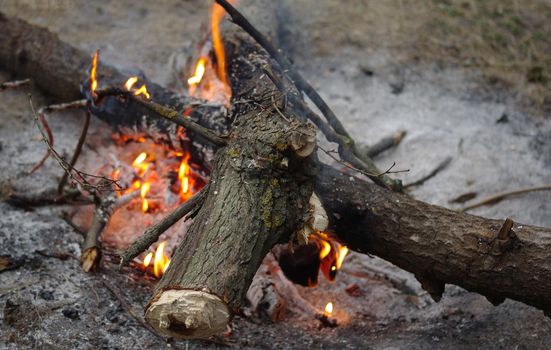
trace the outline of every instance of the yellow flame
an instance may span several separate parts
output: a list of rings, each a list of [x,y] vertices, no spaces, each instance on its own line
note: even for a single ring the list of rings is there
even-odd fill
[[[146,182],[141,186],[140,191],[140,196],[142,199],[142,211],[146,213],[149,207],[148,201],[146,198],[146,196],[150,189],[150,183],[148,182]]]
[[[341,246],[339,245],[338,251],[338,255],[336,263],[336,269],[340,269],[344,260],[348,252],[348,248],[345,246]]]
[[[320,259],[323,259],[330,253],[331,249],[331,244],[324,240],[321,240],[322,246],[323,246],[319,254]]]
[[[139,165],[144,162],[147,157],[147,153],[145,152],[143,152],[139,154],[134,161],[133,160],[132,166],[135,167]]]
[[[199,84],[205,72],[205,67],[206,61],[205,57],[201,57],[198,61],[196,65],[195,71],[193,76],[188,79],[188,85],[195,85]]]
[[[92,58],[92,63],[90,71],[90,89],[93,94],[98,87],[97,74],[97,66],[99,58],[99,50],[96,50],[96,51]]]
[[[331,316],[331,315],[333,311],[333,304],[332,302],[328,302],[325,307],[325,312],[324,312],[326,316]]]
[[[180,165],[178,172],[178,178],[180,181],[181,194],[182,199],[186,200],[188,199],[187,197],[190,193],[190,176],[189,178],[190,172],[190,168],[188,163],[189,159],[189,155],[183,158]]]
[[[134,92],[134,95],[138,96],[138,95],[142,94],[148,99],[150,99],[150,95],[148,91],[147,90],[146,86],[144,83],[139,89]]]
[[[167,241],[164,241],[160,243],[155,252],[154,267],[154,274],[156,277],[160,277],[166,270],[170,262],[170,260],[166,254],[164,253],[164,249],[166,242]]]
[[[144,259],[143,264],[144,267],[148,267],[151,262],[151,261],[153,257],[153,253],[151,252],[149,252]]]
[[[217,73],[218,77],[225,85],[229,86],[226,71],[226,66],[224,46],[221,38],[220,27],[220,23],[224,16],[226,12],[221,6],[214,2],[211,8],[211,30],[213,47],[216,59],[217,65]],[[232,1],[230,0],[229,3],[234,4],[237,2],[234,0]]]
[[[128,79],[125,84],[125,88],[130,91],[135,83],[138,81],[138,77],[137,76],[133,76]]]

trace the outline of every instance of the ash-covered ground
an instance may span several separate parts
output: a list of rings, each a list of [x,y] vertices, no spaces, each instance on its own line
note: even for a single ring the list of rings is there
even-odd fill
[[[240,348],[413,349],[437,348],[542,349],[551,348],[551,320],[538,310],[510,300],[495,308],[483,297],[449,285],[440,303],[433,303],[412,276],[376,258],[355,254],[348,256],[335,283],[323,282],[315,288],[298,288],[303,296],[319,309],[332,300],[340,327],[319,329],[317,321],[291,314],[278,323],[235,317],[231,334],[208,341],[177,341],[166,343],[152,334],[129,313],[140,316],[153,288],[153,281],[118,272],[112,263],[96,274],[83,274],[78,262],[83,237],[59,217],[63,207],[45,207],[26,211],[0,203],[0,254],[20,260],[21,267],[0,273],[0,349],[38,348],[43,349],[143,349],[236,347]],[[357,140],[369,144],[401,128],[409,133],[401,145],[378,159],[381,169],[395,162],[398,169],[411,169],[401,176],[407,182],[426,174],[443,158],[452,156],[451,166],[412,192],[416,198],[444,206],[454,197],[473,190],[483,196],[506,190],[551,182],[551,120],[540,113],[531,114],[520,108],[516,95],[500,86],[489,85],[478,69],[432,61],[395,59],[396,51],[360,39],[371,35],[359,16],[349,17],[341,1],[322,1],[320,7],[309,1],[285,2],[288,9],[282,14],[286,47],[304,74],[323,95]],[[139,69],[164,86],[178,86],[177,68],[190,57],[196,36],[208,14],[208,2],[167,0],[155,3],[62,1],[13,1],[1,1],[3,10],[59,32],[62,39],[90,52],[100,47],[103,61],[131,70]],[[32,120],[27,94],[25,89],[0,92],[0,183],[3,194],[11,190],[32,193],[54,191],[62,171],[51,158],[36,174],[26,174],[45,150]],[[539,192],[511,198],[494,205],[478,209],[473,213],[494,218],[512,217],[515,221],[551,227],[551,192]],[[82,124],[82,112],[61,112],[49,118],[59,152],[70,155]],[[35,105],[52,103],[38,91],[32,91]],[[91,133],[104,131],[106,127],[94,119]],[[341,34],[355,26],[364,30]],[[95,150],[87,144],[83,157]],[[0,82],[11,78],[1,71]],[[332,31],[340,35],[326,35]]]

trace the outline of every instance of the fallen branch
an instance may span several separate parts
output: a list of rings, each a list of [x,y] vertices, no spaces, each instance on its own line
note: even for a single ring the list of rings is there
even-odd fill
[[[19,80],[1,83],[0,86],[0,92],[5,90],[17,88],[25,86],[30,84],[31,83],[31,79],[25,79],[23,80]]]
[[[368,157],[373,159],[385,151],[391,148],[398,146],[402,141],[405,137],[407,133],[406,131],[400,130],[389,136],[383,138],[379,141],[372,145],[358,149],[361,154],[365,153]]]
[[[513,223],[509,220],[493,220],[461,213],[415,200],[407,196],[390,192],[356,178],[352,182],[349,176],[323,165],[316,182],[316,190],[326,210],[330,213],[330,226],[339,239],[351,249],[366,254],[376,255],[414,274],[424,288],[436,301],[441,298],[445,284],[454,284],[483,295],[494,304],[499,304],[507,297],[542,309],[547,315],[551,315],[551,265],[547,263],[551,258],[551,229]]]
[[[183,203],[157,223],[151,226],[145,231],[143,235],[133,242],[131,246],[121,255],[120,265],[121,267],[127,264],[142,252],[146,250],[169,228],[186,215],[200,206],[208,189],[208,184],[198,192],[185,202]]]
[[[101,251],[100,238],[112,215],[115,210],[135,198],[139,195],[139,191],[134,191],[117,198],[115,192],[109,191],[102,197],[96,196],[96,208],[91,226],[85,236],[85,240],[82,251],[81,260],[82,267],[85,273],[97,268],[101,257]]]
[[[551,190],[551,185],[542,185],[544,186],[539,186],[526,188],[503,192],[484,198],[477,202],[473,204],[463,207],[460,211],[464,212],[483,206],[493,204],[502,200],[508,197],[532,192],[541,191],[547,191]]]
[[[135,95],[129,91],[114,87],[103,88],[95,91],[99,99],[106,96],[123,96],[137,102],[156,114],[157,115],[167,120],[175,123],[203,137],[217,146],[222,146],[227,143],[226,138],[207,128],[195,122],[189,118],[183,117],[183,113],[157,103]]]
[[[73,169],[79,157],[87,135],[91,117],[90,111],[86,111],[84,124],[76,146],[72,157],[70,161],[69,160],[69,164]],[[58,185],[58,193],[62,193],[68,177],[68,173],[64,172],[60,181]]]
[[[422,185],[423,184],[427,181],[435,176],[442,171],[447,168],[447,166],[451,163],[452,157],[447,157],[437,165],[430,173],[411,183],[407,184],[404,185],[404,188],[408,188]]]

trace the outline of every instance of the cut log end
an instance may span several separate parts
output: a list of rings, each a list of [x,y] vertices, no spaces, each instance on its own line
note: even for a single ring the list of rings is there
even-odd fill
[[[180,338],[206,338],[220,333],[226,330],[228,324],[230,319],[230,312],[228,306],[217,296],[207,292],[192,290],[164,290],[160,295],[147,309],[145,315],[146,321],[160,334],[166,336]]]

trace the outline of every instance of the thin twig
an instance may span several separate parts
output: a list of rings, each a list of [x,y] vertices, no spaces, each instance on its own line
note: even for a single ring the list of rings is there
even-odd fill
[[[362,150],[359,146],[361,153],[365,153],[368,157],[372,158],[376,157],[385,151],[398,145],[399,145],[404,138],[408,132],[401,130],[389,136],[383,138],[379,141],[371,146],[365,147]]]
[[[476,208],[487,205],[493,204],[502,200],[508,197],[521,194],[532,192],[541,191],[547,191],[551,190],[551,185],[542,185],[544,186],[539,186],[519,189],[511,191],[501,192],[491,196],[481,199],[480,201],[470,205],[464,207],[459,211],[464,212]]]
[[[120,262],[120,267],[126,265],[141,253],[149,248],[153,243],[157,241],[161,234],[194,209],[201,204],[208,189],[209,185],[207,184],[202,189],[189,199],[163,218],[162,220],[151,226],[146,230],[142,236],[135,240],[129,248],[122,254]]]
[[[453,158],[448,156],[441,162],[428,174],[419,179],[408,184],[404,185],[404,188],[408,188],[421,185],[428,180],[435,176],[447,167],[450,163],[452,159]]]
[[[88,205],[94,203],[87,197],[82,196],[81,190],[72,190],[60,195],[55,194],[54,196],[48,194],[42,195],[38,195],[30,193],[11,193],[3,200],[9,204],[16,207],[25,208],[53,205],[61,205],[65,204],[78,205]]]
[[[17,88],[28,85],[31,83],[31,79],[23,79],[25,80],[20,80],[5,82],[0,84],[0,91],[4,91],[4,90]]]
[[[70,167],[74,167],[77,161],[80,154],[85,141],[87,135],[91,117],[91,114],[89,110],[86,110],[85,115],[85,119],[83,127],[76,146],[72,157],[69,163]],[[65,171],[58,185],[58,193],[62,193],[68,177],[68,173]]]
[[[370,178],[380,177],[387,174],[391,174],[409,172],[409,169],[401,170],[392,170],[396,165],[395,161],[386,171],[379,173],[369,173],[363,170],[356,168],[349,164],[334,156],[332,153],[335,153],[335,151],[326,150],[320,146],[317,147],[334,160],[340,164],[350,169],[360,173]]]
[[[101,190],[109,189],[114,190],[122,190],[122,188],[117,181],[106,177],[87,173],[79,170],[71,166],[53,147],[49,141],[45,132],[40,124],[38,115],[34,107],[32,100],[32,97],[29,93],[29,102],[35,119],[35,123],[40,131],[42,138],[48,149],[57,161],[64,171],[68,173],[71,179],[80,185],[85,190],[91,193],[95,193]],[[98,184],[94,185],[88,181],[88,178],[94,178],[100,180]]]
[[[107,96],[124,96],[142,105],[163,118],[171,121],[183,127],[200,135],[217,146],[224,146],[227,142],[226,138],[209,129],[202,126],[191,119],[182,116],[182,113],[154,102],[135,95],[131,92],[115,87],[109,87],[107,88],[99,89],[95,91],[98,97],[97,101],[100,103],[102,97]]]
[[[54,143],[54,139],[53,135],[46,118],[46,115],[54,111],[58,111],[70,109],[75,108],[86,107],[86,100],[78,100],[71,102],[51,105],[43,107],[38,110],[38,117],[48,137],[49,143],[53,147]],[[33,167],[29,172],[31,174],[35,172],[39,168],[40,168],[49,157],[51,153],[50,149],[48,148],[46,153],[40,161],[36,163]]]
[[[287,58],[282,54],[281,50],[275,48],[267,38],[261,33],[235,8],[227,0],[216,0],[217,3],[224,8],[231,17],[233,22],[244,30],[263,48],[276,60],[298,89],[304,92],[318,108],[338,137],[331,136],[339,145],[339,152],[341,157],[355,167],[369,173],[376,174],[381,172],[370,158],[360,152],[357,148],[354,141],[335,114],[313,87],[302,77]],[[389,188],[400,193],[403,189],[400,180],[391,179],[385,176],[378,177],[370,177],[375,183],[383,187]],[[324,134],[328,131],[328,127],[320,127],[321,123],[319,123],[320,118],[316,118],[314,122]]]
[[[108,192],[101,197],[96,193],[96,207],[92,223],[85,236],[85,241],[82,250],[81,261],[82,267],[85,272],[88,272],[97,267],[101,258],[101,249],[100,238],[111,217],[116,210],[138,196],[140,192],[139,189],[117,198],[114,192]]]

